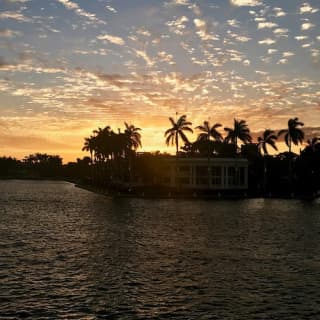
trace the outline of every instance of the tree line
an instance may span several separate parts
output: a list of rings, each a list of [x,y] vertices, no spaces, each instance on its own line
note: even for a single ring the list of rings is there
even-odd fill
[[[223,128],[225,133],[224,138],[219,129],[223,124],[217,123],[211,125],[209,121],[205,121],[194,129],[199,131],[196,141],[190,142],[187,133],[193,133],[192,125],[185,114],[176,119],[169,117],[171,127],[165,131],[164,135],[166,144],[175,146],[177,156],[181,155],[224,156],[234,156],[240,153],[241,150],[240,145],[252,144],[256,146],[262,156],[269,154],[268,147],[278,151],[276,142],[279,137],[284,136],[284,140],[288,148],[288,152],[292,153],[292,146],[302,144],[304,140],[304,133],[302,128],[305,125],[297,118],[288,119],[287,128],[278,131],[278,133],[270,129],[265,129],[261,136],[257,137],[257,142],[253,143],[253,139],[249,127],[245,120],[234,119],[232,128],[227,127]],[[108,126],[94,130],[91,136],[85,138],[83,149],[81,150],[90,152],[91,163],[105,162],[108,160],[113,160],[123,158],[127,158],[136,152],[139,147],[142,147],[141,138],[141,128],[136,127],[125,122],[125,128],[123,133],[119,128],[117,134]],[[320,145],[320,137],[315,137],[307,140],[306,148],[317,149]]]
[[[0,177],[25,178],[37,178],[46,177],[50,178],[62,176],[61,167],[62,169],[62,158],[58,155],[51,155],[44,153],[35,153],[24,157],[21,161],[16,159],[12,157],[0,157]]]
[[[205,121],[200,125],[194,128],[200,131],[195,142],[190,142],[186,134],[186,132],[194,133],[191,127],[192,123],[186,120],[186,115],[182,115],[175,121],[171,116],[169,119],[172,127],[165,131],[166,143],[168,145],[175,145],[177,156],[179,152],[179,140],[184,143],[182,150],[191,152],[196,151],[200,152],[204,150],[210,155],[215,154],[219,154],[219,147],[223,144],[225,145],[230,144],[232,145],[234,154],[239,153],[239,141],[243,144],[249,144],[253,141],[248,125],[245,120],[240,120],[234,119],[233,128],[225,127],[224,132],[226,133],[224,139],[218,128],[222,127],[222,124],[218,123],[211,125],[209,121]],[[289,149],[290,154],[292,151],[292,144],[297,145],[302,143],[304,139],[304,133],[301,128],[304,124],[297,118],[293,118],[288,120],[287,128],[280,130],[276,135],[275,130],[267,129],[258,137],[256,145],[261,155],[268,155],[267,145],[271,147],[275,150],[277,150],[276,141],[283,134],[285,142]],[[320,139],[317,137],[307,141],[308,145],[314,146],[320,143]]]
[[[193,128],[186,115],[169,118],[170,127],[164,132],[164,140],[166,144],[175,146],[177,157],[243,157],[249,159],[249,188],[253,193],[257,190],[264,193],[275,190],[279,193],[293,189],[306,190],[320,190],[320,140],[318,136],[308,139],[299,155],[292,153],[292,146],[302,144],[305,137],[303,129],[304,124],[297,118],[288,119],[287,128],[277,131],[266,128],[254,143],[247,121],[234,119],[232,127],[224,127],[219,123],[210,124],[208,120]],[[28,156],[20,161],[10,157],[0,157],[0,177],[49,178],[61,178],[110,187],[134,180],[135,176],[142,176],[147,182],[157,175],[161,175],[161,160],[170,156],[159,152],[149,153],[141,153],[137,157],[137,150],[142,147],[141,136],[142,129],[126,122],[123,130],[119,129],[115,132],[110,126],[93,130],[90,136],[84,138],[83,151],[87,151],[90,155],[64,165],[60,156],[37,153]],[[277,140],[282,136],[288,148],[288,152],[282,152],[271,156],[268,149],[272,148],[277,151]],[[195,130],[198,134],[194,141],[190,141],[187,136]]]
[[[176,116],[176,119],[169,117],[170,126],[164,133],[165,143],[169,146],[175,146],[176,157],[246,157],[249,161],[249,185],[252,190],[259,190],[260,193],[278,189],[278,192],[291,190],[295,184],[300,184],[299,188],[314,188],[314,177],[320,177],[320,140],[318,136],[306,141],[305,146],[300,155],[294,154],[292,150],[293,145],[301,145],[304,141],[305,135],[303,129],[304,123],[295,117],[288,120],[286,128],[277,131],[266,128],[254,143],[247,121],[234,119],[232,127],[224,127],[219,123],[210,124],[209,120],[193,128],[186,115]],[[103,129],[94,130],[91,136],[86,138],[82,150],[89,151],[93,170],[92,176],[112,184],[116,181],[130,181],[134,173],[145,177],[147,181],[160,174],[161,160],[166,154],[154,153],[143,153],[136,156],[137,149],[142,146],[141,139],[141,128],[126,124],[123,132],[119,129],[115,133],[109,125]],[[283,139],[288,148],[288,152],[282,152],[273,156],[269,156],[269,149],[278,150],[277,143],[279,137]],[[194,142],[189,140],[188,134],[193,134],[195,129],[198,134]]]
[[[142,147],[141,140],[141,136],[140,132],[141,128],[138,128],[125,122],[125,129],[123,133],[119,128],[116,134],[109,125],[104,128],[100,128],[93,130],[92,135],[86,137],[83,146],[82,151],[88,151],[90,154],[91,163],[98,162],[104,162],[108,160],[116,160],[121,158],[130,156],[130,154],[138,149],[138,147]]]

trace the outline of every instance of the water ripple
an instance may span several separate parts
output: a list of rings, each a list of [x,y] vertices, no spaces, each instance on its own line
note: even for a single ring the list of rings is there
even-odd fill
[[[295,200],[284,200],[260,199],[237,201],[190,201],[131,199],[111,199],[76,188],[71,184],[63,182],[37,181],[0,181],[0,319],[315,319],[320,318],[320,259],[319,255],[320,233],[320,202],[306,203]]]

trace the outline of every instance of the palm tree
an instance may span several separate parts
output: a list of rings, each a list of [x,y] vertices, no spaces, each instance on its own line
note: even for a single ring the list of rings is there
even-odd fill
[[[304,138],[304,132],[299,127],[304,125],[304,123],[299,121],[297,117],[288,120],[288,127],[289,128],[280,130],[278,134],[278,137],[283,134],[285,134],[284,139],[285,137],[285,142],[289,149],[289,153],[291,153],[292,145],[292,143],[296,145],[301,144]]]
[[[221,142],[222,140],[222,135],[218,132],[217,128],[223,126],[219,123],[217,123],[212,126],[211,127],[209,121],[204,121],[202,125],[196,127],[195,129],[197,129],[201,131],[197,139],[197,143],[200,148],[206,150],[206,153],[208,157],[209,158],[211,154],[215,151],[214,148],[214,141],[217,142]],[[210,139],[213,138],[213,141]]]
[[[93,153],[95,149],[95,137],[93,136],[89,136],[91,137],[85,137],[85,141],[83,146],[82,151],[88,151],[90,154],[91,165],[93,162]]]
[[[112,132],[110,126],[106,126],[106,127],[93,130],[94,152],[96,162],[97,161],[105,162],[109,157],[111,154],[110,137]]]
[[[140,147],[142,147],[141,140],[141,134],[138,132],[142,129],[140,128],[138,128],[131,124],[129,126],[127,122],[124,122],[126,128],[125,129],[125,134],[127,137],[130,149],[136,150],[137,149]]]
[[[125,129],[125,135],[126,141],[128,148],[126,151],[128,158],[128,164],[129,182],[131,182],[132,178],[132,157],[135,153],[136,150],[140,147],[142,147],[141,140],[141,135],[139,132],[142,128],[138,128],[133,125],[128,125],[128,123],[124,122],[126,128]]]
[[[222,126],[219,122],[215,124],[211,127],[209,122],[204,120],[203,125],[198,126],[194,129],[197,129],[201,131],[201,132],[198,136],[197,140],[200,141],[206,140],[210,140],[211,136],[215,141],[222,141],[222,135],[216,129]]]
[[[318,149],[320,149],[320,138],[318,137],[313,137],[312,139],[308,139],[307,142],[307,146],[306,144],[305,150],[307,150],[311,152],[315,152]]]
[[[268,155],[267,145],[270,145],[274,150],[278,150],[276,144],[275,145],[275,140],[277,140],[277,136],[275,135],[273,130],[267,129],[266,129],[263,133],[262,137],[258,137],[258,148],[261,155],[262,153],[262,151],[264,156]]]
[[[277,150],[277,145],[276,147],[275,141],[278,137],[274,134],[274,130],[266,129],[263,133],[262,137],[258,137],[258,148],[261,155],[263,151],[263,186],[264,192],[266,191],[267,179],[267,160],[266,156],[268,155],[267,145],[270,145],[273,149]]]
[[[166,144],[169,145],[175,145],[176,147],[176,155],[178,155],[179,145],[179,138],[180,138],[186,143],[190,142],[184,132],[185,131],[187,131],[193,133],[193,131],[189,126],[193,123],[186,121],[186,115],[183,115],[179,117],[179,118],[175,123],[174,119],[172,117],[168,117],[172,125],[172,127],[167,130],[166,131],[164,135],[165,135],[166,139]]]
[[[93,133],[98,136],[99,135],[101,135],[105,133],[109,133],[111,130],[110,126],[107,126],[103,128],[99,127],[98,129],[93,130]]]
[[[296,118],[292,118],[288,120],[288,127],[287,129],[283,129],[278,132],[278,137],[283,134],[284,134],[285,142],[289,149],[289,181],[290,189],[292,186],[292,153],[291,151],[292,147],[292,143],[296,145],[300,144],[303,142],[304,136],[304,132],[298,127],[303,127],[304,123],[299,121],[297,117]]]
[[[224,128],[224,129],[227,133],[225,140],[227,143],[231,142],[235,147],[235,151],[237,154],[238,143],[238,139],[242,141],[244,143],[251,143],[252,139],[248,125],[247,125],[245,120],[240,120],[234,119],[234,127],[232,128]]]

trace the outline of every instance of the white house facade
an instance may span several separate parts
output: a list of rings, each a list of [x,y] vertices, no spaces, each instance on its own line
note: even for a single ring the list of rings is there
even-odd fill
[[[158,184],[169,187],[185,189],[205,190],[246,190],[248,187],[248,160],[241,158],[171,158],[166,160],[164,165],[165,167],[164,173],[159,179]]]

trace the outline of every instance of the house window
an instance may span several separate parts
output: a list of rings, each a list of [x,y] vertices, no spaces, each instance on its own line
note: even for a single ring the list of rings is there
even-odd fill
[[[182,173],[189,173],[190,171],[190,166],[179,166],[178,169],[179,172]]]
[[[176,179],[176,182],[180,185],[186,185],[190,184],[190,178],[188,177],[180,177]]]
[[[245,183],[245,168],[243,167],[229,167],[228,170],[228,184],[230,185],[239,186],[243,186]]]
[[[204,166],[197,166],[196,169],[196,184],[199,185],[207,185],[209,182],[208,171],[208,167]]]
[[[196,180],[196,184],[199,185],[206,185],[210,182],[209,181],[207,177],[197,177]]]
[[[211,181],[213,185],[221,185],[222,181],[221,167],[217,166],[213,166],[212,168],[211,166]]]
[[[228,167],[228,185],[235,185],[236,179],[236,171],[234,167]]]
[[[208,167],[204,166],[197,166],[196,169],[196,173],[197,177],[203,176],[207,176],[208,174]]]
[[[245,169],[244,167],[240,167],[239,169],[238,167],[238,181],[239,185],[244,185],[245,183]]]
[[[169,184],[171,179],[169,178],[171,177],[163,177],[163,183],[168,184]]]

